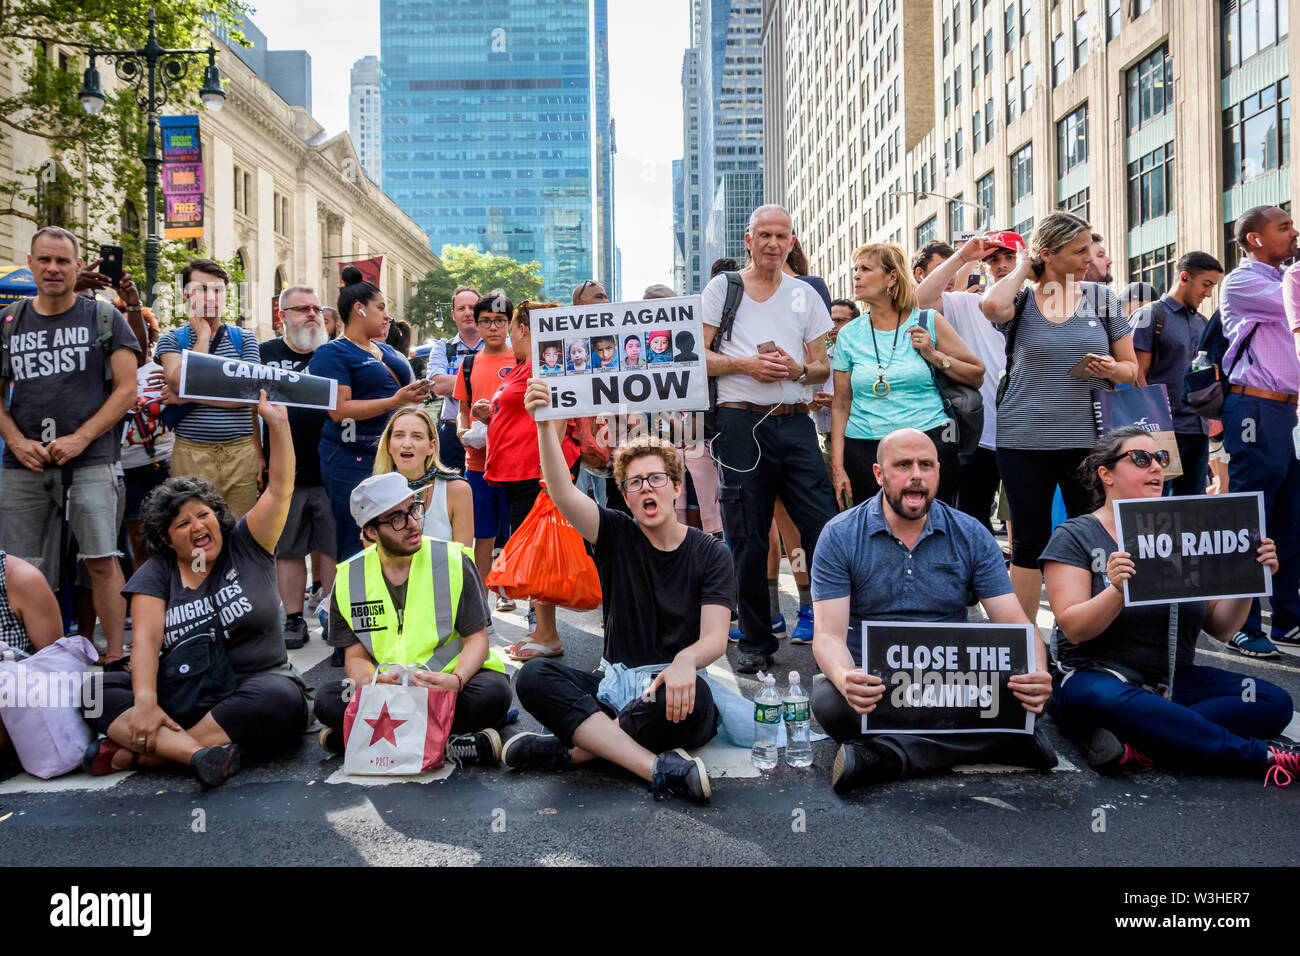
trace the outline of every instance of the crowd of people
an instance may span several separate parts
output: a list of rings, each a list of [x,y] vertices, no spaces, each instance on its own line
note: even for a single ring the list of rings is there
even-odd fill
[[[1058,758],[1040,722],[1032,734],[865,734],[861,728],[887,688],[863,667],[863,621],[964,623],[979,612],[996,624],[1034,625],[1045,595],[1056,624],[1008,689],[1028,713],[1049,716],[1102,773],[1139,763],[1210,773],[1261,772],[1281,784],[1300,768],[1300,750],[1278,737],[1293,715],[1289,694],[1264,680],[1243,707],[1240,675],[1194,662],[1201,630],[1247,657],[1278,656],[1277,644],[1300,645],[1300,270],[1287,268],[1300,236],[1285,209],[1258,206],[1235,223],[1241,263],[1230,271],[1206,251],[1184,253],[1164,294],[1141,282],[1115,291],[1102,237],[1080,216],[1056,211],[1025,236],[1007,230],[926,244],[911,257],[894,242],[869,242],[852,252],[852,298],[839,298],[810,268],[786,210],[765,204],[749,218],[746,263],[720,259],[700,295],[705,341],[662,333],[542,343],[533,369],[533,313],[556,302],[511,301],[510,290],[457,287],[450,302],[455,331],[412,368],[409,325],[392,320],[383,291],[345,267],[334,310],[305,284],[279,294],[273,341],[224,320],[229,277],[217,262],[196,258],[180,274],[188,321],[164,332],[127,276],[112,290],[84,269],[76,237],[54,226],[36,232],[29,260],[39,294],[0,312],[5,400],[0,415],[0,652],[35,655],[64,633],[57,593],[82,592],[80,633],[103,627],[101,706],[86,716],[96,734],[82,764],[92,775],[176,762],[213,787],[253,760],[293,750],[315,717],[324,750],[344,753],[344,709],[356,686],[397,680],[386,664],[418,665],[414,681],[458,695],[448,754],[463,762],[554,773],[601,757],[644,779],[656,795],[708,800],[711,784],[696,750],[736,718],[735,699],[706,670],[736,642],[735,670],[751,674],[774,667],[788,626],[780,607],[780,563],[789,560],[800,605],[789,643],[811,644],[818,669],[811,711],[838,747],[830,779],[837,792],[981,760],[1050,770]],[[1221,599],[1157,608],[1126,606],[1122,592],[1136,566],[1118,542],[1112,503],[1118,499],[1261,491],[1267,532],[1253,557],[1274,576],[1268,631],[1257,598]],[[543,490],[586,543],[602,587],[602,669],[567,667],[554,604],[530,601],[525,638],[497,650],[492,615],[516,610],[514,598],[484,586],[496,557],[538,503]],[[538,422],[552,375],[644,366],[701,347],[717,395],[703,432],[681,429],[683,410],[650,416],[653,433],[610,443],[625,423],[589,418]],[[334,380],[338,399],[331,410],[181,398],[182,355],[191,350]],[[1141,426],[1096,433],[1094,391],[1164,385],[1183,474],[1167,481],[1168,455]],[[1226,337],[1222,422],[1206,421],[1184,394],[1208,328]],[[310,611],[319,611],[340,678],[312,688],[287,655],[308,642]],[[978,392],[984,417],[964,443],[948,393]],[[502,739],[514,697],[546,730]],[[573,306],[610,301],[599,281],[572,290]],[[1199,310],[1218,287],[1220,308],[1211,318]],[[646,299],[691,292],[653,285]],[[512,686],[503,657],[522,663]]]

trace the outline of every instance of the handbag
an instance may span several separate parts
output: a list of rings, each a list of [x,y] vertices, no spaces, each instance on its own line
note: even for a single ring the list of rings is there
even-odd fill
[[[980,391],[950,378],[946,373],[927,362],[936,388],[941,398],[945,414],[951,421],[956,423],[958,431],[958,454],[973,455],[978,449],[984,426],[984,406]],[[934,310],[922,310],[918,322],[919,327],[929,332],[928,322]]]
[[[37,778],[49,779],[79,767],[94,734],[83,717],[83,703],[88,703],[84,685],[88,678],[87,666],[99,657],[91,642],[80,636],[65,636],[22,661],[0,661],[0,717],[24,771]]]
[[[1183,472],[1165,384],[1158,384],[1114,390],[1091,389],[1094,417],[1099,437],[1116,428],[1135,425],[1148,431],[1161,449],[1169,453],[1170,463],[1164,470],[1165,479],[1180,477]]]
[[[509,597],[583,610],[593,609],[601,605],[602,595],[597,569],[581,535],[564,517],[546,492],[545,483],[529,513],[495,560],[485,580],[488,589],[504,588]]]
[[[239,684],[222,642],[215,631],[207,630],[183,638],[166,650],[160,658],[157,682],[157,698],[159,707],[183,728],[189,729],[219,702],[234,693]]]
[[[443,767],[454,716],[457,693],[451,690],[430,688],[411,683],[411,677],[423,664],[410,666],[386,663],[376,667],[370,683],[357,688],[345,711],[343,729],[345,744],[343,769],[345,773],[364,775],[411,775]],[[401,681],[395,684],[379,684],[377,680],[381,668],[394,668],[400,671]]]

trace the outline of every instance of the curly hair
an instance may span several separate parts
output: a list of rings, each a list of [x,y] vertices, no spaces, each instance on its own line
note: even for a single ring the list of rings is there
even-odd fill
[[[164,558],[177,556],[168,538],[168,529],[182,507],[190,499],[197,499],[212,510],[217,519],[224,538],[228,537],[236,522],[235,518],[224,499],[210,482],[196,476],[172,476],[155,487],[143,501],[140,511],[140,521],[145,542],[151,554]]]
[[[643,457],[654,456],[660,457],[671,482],[675,485],[683,481],[683,464],[677,449],[672,443],[654,436],[642,435],[626,441],[615,449],[612,458],[613,475],[617,484],[621,487],[630,464]]]
[[[1114,467],[1126,441],[1135,437],[1151,437],[1151,433],[1136,424],[1113,429],[1097,439],[1090,453],[1085,457],[1078,470],[1078,476],[1085,488],[1093,494],[1094,508],[1100,508],[1106,502],[1106,488],[1097,470],[1103,466],[1109,469]]]

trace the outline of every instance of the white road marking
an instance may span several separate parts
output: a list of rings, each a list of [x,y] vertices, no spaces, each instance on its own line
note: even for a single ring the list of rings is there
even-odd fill
[[[112,789],[136,771],[124,771],[96,777],[79,770],[67,774],[46,781],[23,772],[0,783],[0,795],[9,795],[22,793],[51,794],[79,791],[100,791]]]
[[[434,781],[445,780],[451,776],[455,768],[453,762],[448,762],[441,769],[413,775],[355,775],[345,773],[341,767],[324,781],[328,784],[349,784],[366,787],[383,786],[395,783],[408,783],[427,784]]]

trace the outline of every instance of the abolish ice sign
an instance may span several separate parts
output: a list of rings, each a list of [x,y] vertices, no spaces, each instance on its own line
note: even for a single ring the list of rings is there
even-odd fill
[[[1209,600],[1218,598],[1271,595],[1271,573],[1256,559],[1264,532],[1263,493],[1249,493],[1129,499],[1114,502],[1118,541],[1134,562],[1134,575],[1124,583],[1125,605],[1133,606]]]
[[[535,414],[541,420],[659,411],[698,411],[708,408],[708,389],[703,355],[702,318],[699,296],[551,308],[530,313],[533,372],[547,383],[552,401]]]

